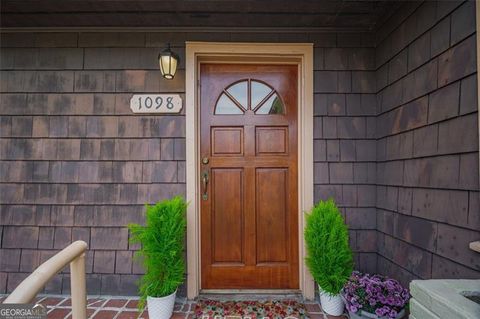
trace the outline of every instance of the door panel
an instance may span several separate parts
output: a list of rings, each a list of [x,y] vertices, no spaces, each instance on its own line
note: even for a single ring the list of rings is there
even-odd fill
[[[298,289],[298,223],[297,156],[297,66],[291,65],[201,64],[200,69],[200,142],[202,182],[201,218],[201,285],[203,289]]]
[[[256,154],[259,155],[280,155],[278,154],[288,155],[288,127],[256,127]]]
[[[243,230],[241,226],[243,218],[243,169],[230,169],[216,168],[211,170],[212,190],[212,209],[213,223],[212,227],[213,231],[212,235],[213,239],[213,264],[224,262],[230,262],[243,263]]]
[[[216,127],[212,127],[212,131],[211,135],[212,139],[211,146],[212,144],[212,156],[228,156],[243,155],[243,128],[241,127],[236,128],[232,127],[224,127],[220,128]]]
[[[277,262],[287,262],[287,253],[288,233],[287,222],[288,178],[288,168],[258,168],[256,171],[256,210],[257,224],[256,231],[257,241],[256,239],[257,264]]]

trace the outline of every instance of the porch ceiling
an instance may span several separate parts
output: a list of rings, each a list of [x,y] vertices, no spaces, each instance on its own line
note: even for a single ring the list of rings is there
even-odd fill
[[[267,27],[302,27],[352,29],[360,31],[372,30],[399,6],[399,1],[379,1],[319,0],[315,1],[297,0],[260,0],[156,1],[99,0],[92,1],[64,0],[45,0],[41,1],[25,0],[1,0],[1,27]]]

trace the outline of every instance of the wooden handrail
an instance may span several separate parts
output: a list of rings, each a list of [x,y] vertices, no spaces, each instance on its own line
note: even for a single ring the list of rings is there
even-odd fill
[[[25,303],[31,303],[36,296],[52,278],[70,263],[71,292],[72,308],[72,319],[86,319],[86,291],[85,268],[85,252],[87,249],[87,243],[83,241],[75,241],[42,264],[31,274],[19,284],[13,292],[8,296],[4,302],[9,304],[16,303],[24,304]]]

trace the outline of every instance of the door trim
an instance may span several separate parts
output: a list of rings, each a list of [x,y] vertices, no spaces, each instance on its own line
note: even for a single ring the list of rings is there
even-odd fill
[[[200,198],[199,181],[200,169],[199,95],[198,91],[199,77],[199,66],[201,62],[216,63],[245,63],[294,64],[298,65],[298,115],[297,119],[298,133],[298,193],[299,213],[298,217],[299,231],[299,273],[300,289],[304,297],[310,300],[314,298],[314,282],[305,264],[305,247],[304,236],[305,214],[313,205],[313,75],[313,44],[307,43],[290,44],[284,43],[238,43],[186,42],[186,71],[185,75],[186,89],[185,115],[186,119],[186,198],[189,203],[187,211],[187,298],[192,299],[197,297],[201,289],[200,238]]]

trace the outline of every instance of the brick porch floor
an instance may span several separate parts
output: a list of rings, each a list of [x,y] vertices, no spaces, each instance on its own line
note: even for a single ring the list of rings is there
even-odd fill
[[[89,296],[87,302],[87,318],[98,319],[149,319],[147,310],[140,314],[137,309],[138,297],[107,297]],[[69,297],[61,296],[41,296],[37,297],[36,302],[47,306],[48,312],[48,319],[71,319],[71,301]],[[172,319],[189,319],[193,318],[193,312],[195,301],[190,301],[183,299],[178,299],[175,305],[174,312]],[[306,302],[305,304],[310,318],[315,319],[323,319],[346,318],[346,316],[337,317],[324,314],[319,305],[313,302]],[[5,297],[0,297],[0,302],[4,301]]]

